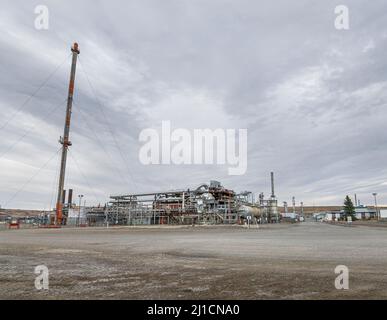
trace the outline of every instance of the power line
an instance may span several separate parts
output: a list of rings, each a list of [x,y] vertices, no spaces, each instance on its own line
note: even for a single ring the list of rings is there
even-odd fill
[[[20,138],[13,143],[0,155],[0,159],[1,159],[8,153],[20,142],[37,127],[34,124],[31,128],[26,131],[25,131],[23,135],[19,137]],[[45,120],[61,106],[62,106],[65,101],[65,100],[59,104],[55,106],[51,109],[49,111],[43,118],[42,120]]]
[[[100,109],[102,113],[103,117],[112,137],[121,157],[129,175],[135,188],[138,189],[138,188],[134,180],[130,170],[128,166],[126,158],[124,156],[115,136],[112,128],[108,121],[108,118],[105,113],[103,109],[103,106],[99,99],[86,71],[83,66],[80,59],[79,58],[79,63],[83,72],[84,73],[88,83]]]
[[[53,203],[55,195],[56,188],[55,187],[56,183],[59,178],[59,173],[60,163],[58,160],[57,165],[55,171],[54,179],[52,185],[51,189],[52,189],[50,201],[49,206],[49,212],[55,204],[55,202]]]
[[[71,153],[69,148],[69,152],[70,156],[74,161],[79,172],[80,173],[87,184],[93,195],[97,202],[98,202],[98,197],[97,197],[95,192],[88,180],[82,171],[79,165],[78,161],[77,161],[72,153],[72,150]]]
[[[44,165],[37,170],[28,180],[27,182],[22,185],[22,187],[17,190],[11,197],[7,202],[6,200],[4,207],[5,207],[28,185],[48,164],[61,150],[61,148],[59,148],[53,155],[53,156],[48,159],[44,164]]]
[[[79,113],[88,128],[92,133],[96,139],[98,143],[98,144],[103,150],[108,157],[111,162],[114,163],[113,157],[111,155],[106,148],[104,144],[99,137],[95,131],[90,125],[86,117],[81,109],[82,108],[78,108]],[[121,180],[122,178],[123,183],[125,184],[129,181],[125,181],[124,176],[124,174],[120,171],[118,167],[114,165],[114,167],[116,170]]]
[[[69,56],[67,56],[54,70],[53,72],[49,74],[49,75],[42,83],[24,102],[11,116],[0,128],[0,131],[5,128],[14,117],[27,105],[30,100],[36,96],[39,91],[43,88],[52,77],[66,61],[67,60]]]

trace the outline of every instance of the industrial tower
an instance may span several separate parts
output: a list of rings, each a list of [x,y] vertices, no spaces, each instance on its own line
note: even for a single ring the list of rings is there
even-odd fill
[[[70,127],[72,108],[74,89],[76,68],[77,58],[80,53],[77,43],[74,43],[71,49],[72,53],[72,61],[69,86],[67,103],[66,114],[63,137],[60,137],[59,142],[62,146],[62,150],[60,172],[56,208],[56,215],[55,224],[58,226],[62,225],[63,221],[63,203],[65,198],[64,191],[64,186],[66,166],[67,155],[68,147],[71,146],[71,142],[69,140]]]

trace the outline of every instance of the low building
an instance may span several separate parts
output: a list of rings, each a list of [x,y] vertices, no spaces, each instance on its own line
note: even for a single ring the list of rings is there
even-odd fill
[[[341,219],[344,213],[343,211],[334,211],[330,212],[327,212],[324,220],[327,221],[337,221]]]
[[[363,206],[357,206],[359,207],[355,207],[355,215],[356,219],[361,220],[365,220],[369,219],[377,217],[376,216],[376,211],[375,209],[371,209],[367,207]]]
[[[380,218],[383,219],[387,219],[387,209],[381,209],[379,210]]]
[[[343,209],[339,211],[329,211],[321,212],[314,214],[314,217],[316,221],[336,221],[341,220],[343,219],[345,214]],[[372,219],[376,217],[376,213],[375,209],[372,209],[365,206],[357,206],[359,207],[355,207],[355,218],[358,220],[363,220]],[[387,216],[387,211],[386,213],[386,218]]]

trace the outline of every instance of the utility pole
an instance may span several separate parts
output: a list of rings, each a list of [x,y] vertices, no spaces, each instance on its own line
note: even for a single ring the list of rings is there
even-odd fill
[[[295,198],[293,195],[292,200],[293,212],[295,215],[296,211],[296,205]]]
[[[81,206],[81,201],[84,196],[85,195],[78,195],[79,199],[79,205],[78,218],[77,225],[79,228],[80,224],[80,220]]]
[[[71,119],[72,107],[74,88],[76,67],[77,57],[80,52],[77,43],[74,43],[71,49],[72,53],[72,61],[69,87],[67,105],[65,122],[64,131],[63,137],[60,137],[59,143],[62,144],[62,151],[60,172],[57,201],[56,208],[56,218],[55,225],[62,225],[63,219],[63,194],[65,175],[67,155],[68,147],[71,146],[71,142],[69,140],[70,125]]]
[[[379,220],[378,208],[377,203],[377,193],[373,193],[372,195],[374,196],[375,207],[376,215],[376,219]]]

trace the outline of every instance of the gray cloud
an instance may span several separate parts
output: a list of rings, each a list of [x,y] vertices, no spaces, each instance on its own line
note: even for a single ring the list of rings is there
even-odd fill
[[[212,179],[219,179],[226,186],[238,190],[269,191],[269,171],[275,170],[279,200],[289,200],[293,194],[307,204],[340,204],[345,195],[356,193],[366,203],[372,201],[371,192],[380,192],[380,202],[386,202],[387,170],[385,166],[386,150],[387,82],[385,77],[387,40],[386,5],[384,1],[341,1],[350,8],[350,31],[337,31],[333,26],[336,1],[176,1],[62,1],[23,2],[3,0],[0,16],[0,57],[1,61],[0,90],[1,127],[56,66],[70,54],[69,47],[74,40],[80,43],[81,52],[77,75],[71,138],[73,142],[68,162],[67,185],[86,195],[89,203],[105,202],[109,194],[192,187]],[[0,133],[0,155],[28,129],[32,131],[0,160],[0,204],[10,207],[46,208],[53,204],[52,198],[59,158],[55,158],[11,201],[7,203],[15,193],[59,148],[57,141],[62,133],[64,106],[48,116],[49,111],[66,98],[70,59],[66,60],[51,80]],[[147,127],[159,127],[162,120],[171,120],[173,128],[248,128],[248,174],[237,177],[228,176],[225,166],[142,166],[138,159],[138,132]],[[39,31],[34,28],[34,7],[39,4],[46,4],[50,11],[50,29]],[[102,112],[89,85],[88,76],[103,107]]]

